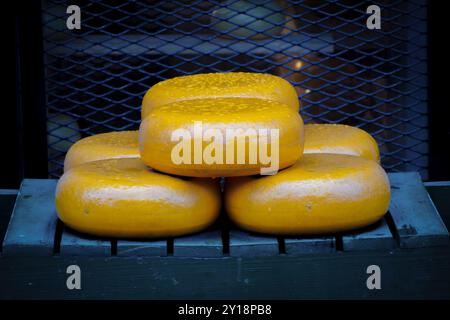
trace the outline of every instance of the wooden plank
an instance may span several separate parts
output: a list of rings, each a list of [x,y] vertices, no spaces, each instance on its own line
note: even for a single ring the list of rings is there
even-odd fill
[[[424,186],[427,187],[450,187],[450,181],[431,181],[427,182],[424,182]]]
[[[358,251],[381,250],[388,250],[393,248],[396,246],[396,242],[390,230],[385,218],[383,218],[376,223],[372,225],[367,227],[345,235],[342,237],[343,241],[343,251]]]
[[[14,195],[16,196],[18,194],[19,190],[15,189],[0,189],[0,195]]]
[[[52,255],[53,253],[55,230],[56,232],[57,217],[54,202],[54,194],[57,181],[46,179],[25,179],[22,183],[3,244],[3,255]]]
[[[449,234],[442,220],[434,206],[421,180],[420,175],[416,172],[408,172],[406,173],[393,173],[389,175],[391,186],[391,198],[390,211],[398,232],[401,247],[406,247],[411,248],[416,247],[420,247],[449,245]]]
[[[279,247],[277,238],[275,237],[264,236],[255,234],[251,234],[243,231],[235,230],[231,230],[229,234],[229,246],[230,256],[237,257],[244,257],[267,256],[277,256],[279,253]]]
[[[308,255],[244,258],[232,257],[203,259],[193,258],[174,258],[144,257],[140,258],[94,257],[16,257],[0,258],[0,299],[199,299],[203,300],[208,299],[450,299],[450,257],[448,248],[441,247],[402,250],[361,252],[349,252],[341,254]],[[67,290],[67,267],[73,264],[79,265],[82,273],[81,290]],[[366,271],[368,266],[375,264],[381,267],[381,290],[368,290],[366,283],[369,276]]]
[[[219,257],[223,256],[223,249],[221,231],[219,230],[214,230],[212,231],[208,231],[193,235],[174,239],[174,249],[173,254],[174,256],[195,257]]]
[[[107,240],[98,239],[85,234],[82,234],[64,226],[61,239],[60,246],[60,255],[65,256],[111,256],[111,241]]]
[[[289,237],[284,238],[286,254],[291,255],[305,254],[324,253],[329,253],[336,251],[335,237],[295,237],[297,238]]]
[[[117,255],[125,257],[140,256],[167,256],[167,240],[117,240]]]

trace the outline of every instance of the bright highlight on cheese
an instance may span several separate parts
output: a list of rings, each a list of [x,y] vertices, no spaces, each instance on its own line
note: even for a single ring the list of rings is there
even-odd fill
[[[227,178],[225,185],[225,202],[228,216],[235,224],[244,229],[256,232],[272,234],[299,235],[333,233],[354,229],[369,225],[380,219],[388,211],[390,196],[390,189],[388,177],[380,165],[373,161],[356,155],[325,154],[306,154],[294,165],[272,176],[260,177],[239,177]]]
[[[216,177],[272,174],[295,163],[303,154],[303,121],[299,113],[287,105],[276,101],[250,98],[213,98],[181,101],[155,107],[141,123],[139,131],[139,144],[141,158],[145,164],[159,171],[176,175],[200,177]]]
[[[279,129],[273,128],[256,129],[252,128],[226,128],[224,135],[220,129],[214,128],[209,128],[203,131],[203,123],[197,120],[194,124],[193,137],[190,130],[179,128],[173,131],[171,137],[171,142],[179,142],[172,148],[171,157],[172,161],[175,165],[188,164],[204,164],[208,165],[217,164],[239,165],[260,163],[262,166],[260,170],[260,175],[271,175],[277,173],[279,166]],[[204,147],[204,143],[209,143]]]
[[[79,165],[65,172],[58,182],[55,197],[58,216],[66,225],[78,231],[100,236],[117,237],[170,237],[184,235],[204,229],[212,223],[218,217],[221,205],[218,179],[181,178],[163,174],[146,167],[140,159],[121,158],[95,161]]]

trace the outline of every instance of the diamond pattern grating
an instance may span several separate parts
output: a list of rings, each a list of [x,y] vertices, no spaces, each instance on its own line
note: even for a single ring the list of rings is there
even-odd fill
[[[368,3],[356,0],[339,1],[251,0],[202,1],[190,0],[167,1],[133,0],[71,1],[43,0],[42,5],[46,91],[49,168],[49,177],[61,176],[64,156],[70,144],[82,137],[107,131],[137,129],[140,121],[140,104],[144,93],[152,85],[162,80],[180,75],[207,72],[244,71],[272,73],[284,77],[296,87],[301,100],[301,113],[306,123],[343,123],[360,127],[374,135],[381,149],[383,166],[389,171],[419,170],[423,177],[427,177],[428,156],[426,38],[426,5],[424,0],[404,1],[387,0],[370,2],[381,6],[382,30],[368,30],[366,24]],[[81,30],[67,30],[66,25],[66,7],[75,3],[81,7]]]

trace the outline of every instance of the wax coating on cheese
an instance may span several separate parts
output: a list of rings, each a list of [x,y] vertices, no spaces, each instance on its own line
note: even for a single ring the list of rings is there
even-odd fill
[[[269,74],[259,73],[233,72],[231,73],[216,73],[200,74],[177,77],[160,82],[149,89],[143,98],[142,109],[142,118],[143,120],[154,107],[179,101],[197,99],[234,97],[247,98],[258,98],[277,101],[286,104],[291,107],[297,112],[299,108],[299,100],[295,88],[287,81],[280,77]]]
[[[225,202],[228,215],[241,228],[252,231],[270,234],[301,235],[331,233],[344,231],[365,226],[375,222],[381,218],[388,210],[390,198],[390,188],[387,176],[383,169],[374,161],[355,156],[336,154],[305,154],[295,165],[284,170],[273,176],[263,177],[245,177],[227,178],[225,186]]]
[[[305,132],[305,142],[304,153],[334,153],[360,156],[372,160],[379,162],[380,160],[380,155],[378,146],[376,141],[370,134],[363,130],[355,127],[339,124],[306,124],[304,128]]]
[[[56,191],[56,207],[59,218],[67,225],[76,230],[98,236],[121,237],[171,237],[199,231],[208,226],[217,218],[220,208],[220,189],[217,179],[180,178],[159,173],[145,166],[141,160],[123,158],[94,161],[77,166],[66,172],[59,180]]]
[[[212,99],[187,100],[157,107],[143,120],[140,127],[139,140],[141,155],[141,159],[149,166],[163,172],[177,175],[203,177],[238,176],[260,174],[262,168],[267,171],[278,158],[277,170],[293,165],[301,156],[303,152],[303,121],[299,114],[288,106],[275,101],[245,98],[218,98]],[[186,141],[186,145],[181,152],[177,151],[182,141]],[[246,157],[240,161],[238,155],[241,151]],[[213,155],[212,160],[208,160],[208,155]],[[178,161],[174,156],[183,160]],[[267,159],[263,155],[270,155]]]
[[[119,132],[113,132],[98,134],[84,138],[76,142],[67,152],[64,164],[64,172],[74,167],[87,162],[105,159],[120,158],[139,158],[138,137],[138,131],[121,131]]]

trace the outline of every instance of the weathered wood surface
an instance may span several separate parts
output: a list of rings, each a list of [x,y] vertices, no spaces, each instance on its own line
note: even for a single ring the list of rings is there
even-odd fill
[[[151,240],[144,239],[140,240],[117,240],[117,256],[121,257],[142,256],[167,256],[167,240]]]
[[[303,255],[295,256],[285,255],[246,258],[242,257],[212,258],[143,257],[139,258],[63,257],[0,257],[0,298],[67,299],[281,299],[450,299],[450,257],[448,248],[436,247],[404,250],[397,249],[392,252],[379,251],[363,252],[347,252],[319,255]],[[66,268],[73,263],[81,267],[81,290],[68,290],[66,286],[67,275]],[[379,265],[381,269],[381,290],[369,290],[366,285],[368,276],[367,267],[374,264]]]
[[[54,196],[56,184],[56,180],[40,179],[25,179],[22,183],[3,244],[3,249],[2,251],[4,255],[52,255],[53,251],[57,219],[54,202]]]
[[[83,234],[79,233],[64,226],[61,238],[60,245],[60,255],[90,256],[111,256],[111,241],[107,240],[99,239]]]
[[[289,237],[284,238],[285,250],[287,255],[309,254],[330,253],[336,251],[336,243],[335,238],[330,236],[321,237],[298,237],[297,238]]]
[[[230,256],[239,257],[246,256],[244,257],[267,256],[275,256],[279,254],[279,246],[277,238],[274,237],[248,233],[243,231],[237,230],[231,230],[229,233],[229,252]]]
[[[352,251],[383,250],[388,250],[396,247],[396,242],[390,230],[385,218],[372,225],[357,231],[351,232],[342,236],[343,246],[343,251]]]
[[[393,173],[389,175],[391,186],[391,204],[389,209],[396,227],[401,246],[411,248],[417,247],[438,246],[449,246],[449,234],[441,218],[437,212],[421,180],[420,175],[416,172],[408,172],[406,173]]]
[[[219,257],[223,256],[223,252],[222,237],[220,230],[215,230],[211,231],[208,231],[193,235],[184,237],[174,238],[173,256],[196,257]]]

